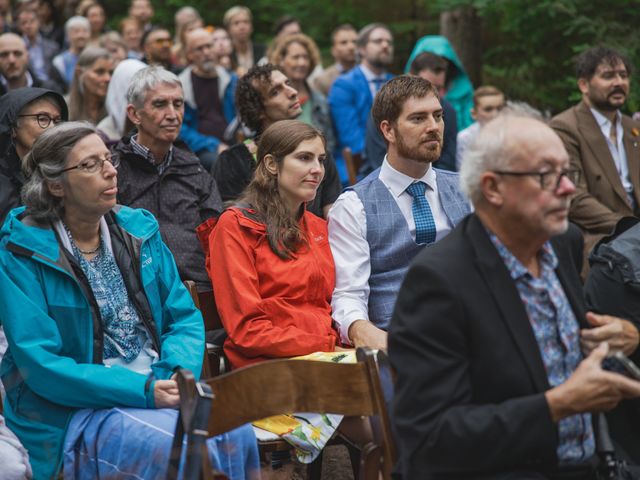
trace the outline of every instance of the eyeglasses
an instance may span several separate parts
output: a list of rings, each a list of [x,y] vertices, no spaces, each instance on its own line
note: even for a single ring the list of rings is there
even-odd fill
[[[35,117],[40,128],[45,129],[49,127],[52,121],[56,126],[64,120],[59,116],[54,118],[46,114],[39,114],[26,114],[18,115],[17,118],[26,117]]]
[[[542,189],[548,191],[555,191],[558,189],[563,177],[567,178],[575,185],[580,181],[580,170],[568,169],[567,170],[538,172],[529,172],[507,171],[494,170],[492,172],[500,175],[517,176],[521,177],[524,176],[529,176],[538,177],[541,190]]]
[[[84,160],[78,164],[74,166],[66,168],[60,171],[60,173],[70,171],[75,169],[89,173],[95,173],[102,170],[105,162],[109,162],[114,168],[117,168],[120,162],[119,157],[117,156],[107,156],[103,158],[95,157],[90,157]]]

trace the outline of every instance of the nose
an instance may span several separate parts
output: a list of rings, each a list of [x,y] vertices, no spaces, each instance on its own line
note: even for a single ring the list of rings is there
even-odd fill
[[[574,183],[565,175],[563,175],[560,180],[560,182],[556,190],[556,194],[563,196],[570,195],[576,192],[576,187]]]
[[[288,97],[291,98],[297,96],[298,92],[295,88],[289,85],[286,85],[286,86],[288,93]]]
[[[438,131],[439,129],[439,124],[434,115],[429,115],[427,120],[425,123],[425,128],[427,132]]]
[[[311,167],[311,173],[316,175],[318,174],[323,178],[325,169],[324,165],[324,161],[320,158],[316,158]]]
[[[166,117],[173,118],[177,116],[177,110],[175,106],[171,102],[167,105],[166,116]]]
[[[109,161],[105,161],[103,165],[103,176],[106,178],[110,178],[117,177],[117,170],[115,166],[110,162]]]

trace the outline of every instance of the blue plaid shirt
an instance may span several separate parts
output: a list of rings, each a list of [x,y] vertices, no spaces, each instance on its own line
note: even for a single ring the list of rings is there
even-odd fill
[[[539,254],[540,266],[540,278],[534,277],[522,264],[501,242],[495,235],[489,232],[490,237],[515,283],[531,324],[546,370],[549,384],[554,387],[564,383],[575,370],[582,359],[579,341],[579,326],[568,300],[555,272],[559,261],[549,241],[544,244]],[[595,454],[595,443],[590,414],[586,413],[569,416],[558,423],[558,433],[559,439],[557,454],[560,464],[583,462]]]
[[[154,157],[149,148],[137,142],[137,134],[132,136],[130,141],[131,145],[133,151],[139,155],[143,156],[146,160],[157,168],[159,175],[162,175],[165,170],[167,169],[171,162],[173,154],[173,146],[170,147],[161,163],[157,164]]]

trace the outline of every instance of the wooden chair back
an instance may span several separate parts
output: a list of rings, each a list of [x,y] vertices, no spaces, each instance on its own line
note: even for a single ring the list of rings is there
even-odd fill
[[[200,310],[203,317],[205,333],[217,330],[223,330],[224,328],[216,307],[214,292],[212,290],[199,292],[194,281],[188,280],[183,282],[189,292],[196,307]],[[207,345],[205,348],[205,355],[200,379],[201,378],[208,378],[218,375],[226,370],[227,363],[223,351],[222,345]]]
[[[353,154],[349,147],[345,147],[342,152],[343,157],[345,161],[349,182],[350,185],[354,185],[357,181],[357,176],[361,166],[362,162],[362,158],[360,154]]]
[[[368,416],[371,422],[374,439],[362,452],[360,475],[361,479],[378,479],[380,474],[386,479],[391,478],[391,472],[396,456],[386,404],[380,365],[385,368],[386,357],[368,349],[359,349],[357,353],[358,363],[350,364],[288,359],[270,361],[246,367],[218,377],[211,378],[202,382],[196,403],[208,405],[209,415],[207,423],[197,425],[192,421],[187,431],[187,445],[198,440],[195,432],[208,437],[215,436],[256,420],[279,414],[298,412],[317,412],[341,414],[347,416]],[[191,472],[199,470],[198,476],[183,477],[190,480],[196,478],[212,478],[205,447],[201,445],[199,468],[189,464],[184,470]],[[181,398],[180,411],[193,409],[193,388],[180,379],[179,383]],[[172,452],[172,459],[179,458],[180,452]],[[197,420],[193,415],[185,411],[185,416]],[[195,461],[193,456],[187,455],[187,461]]]

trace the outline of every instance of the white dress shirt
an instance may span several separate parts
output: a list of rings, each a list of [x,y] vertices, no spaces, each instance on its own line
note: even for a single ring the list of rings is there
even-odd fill
[[[332,317],[338,326],[343,344],[351,344],[348,334],[349,327],[356,320],[368,320],[369,279],[371,270],[369,245],[367,241],[367,233],[366,216],[363,204],[355,191],[346,191],[336,200],[328,214],[329,240],[336,267],[336,285],[332,298]],[[412,211],[413,198],[406,191],[407,187],[418,180],[427,184],[425,195],[431,209],[436,227],[436,242],[448,234],[452,227],[439,201],[435,170],[430,167],[422,178],[415,179],[396,170],[390,165],[385,157],[381,167],[379,178],[396,201],[406,221],[412,238],[416,239],[416,229]]]
[[[372,98],[376,99],[375,98],[377,92],[384,82],[384,74],[380,75],[377,75],[365,66],[362,64],[360,64],[359,67],[367,80]],[[380,82],[376,83],[375,79],[380,79]]]
[[[459,172],[464,159],[464,152],[471,144],[476,137],[480,130],[480,124],[477,122],[462,130],[457,134],[456,147],[456,168]]]
[[[614,145],[610,138],[610,134],[612,123],[609,119],[596,110],[591,107],[591,111],[605,139],[624,189],[629,197],[631,206],[634,204],[633,195],[633,185],[630,180],[626,152],[624,145],[624,131],[621,123],[622,115],[618,110],[616,113],[616,135],[617,145]]]

